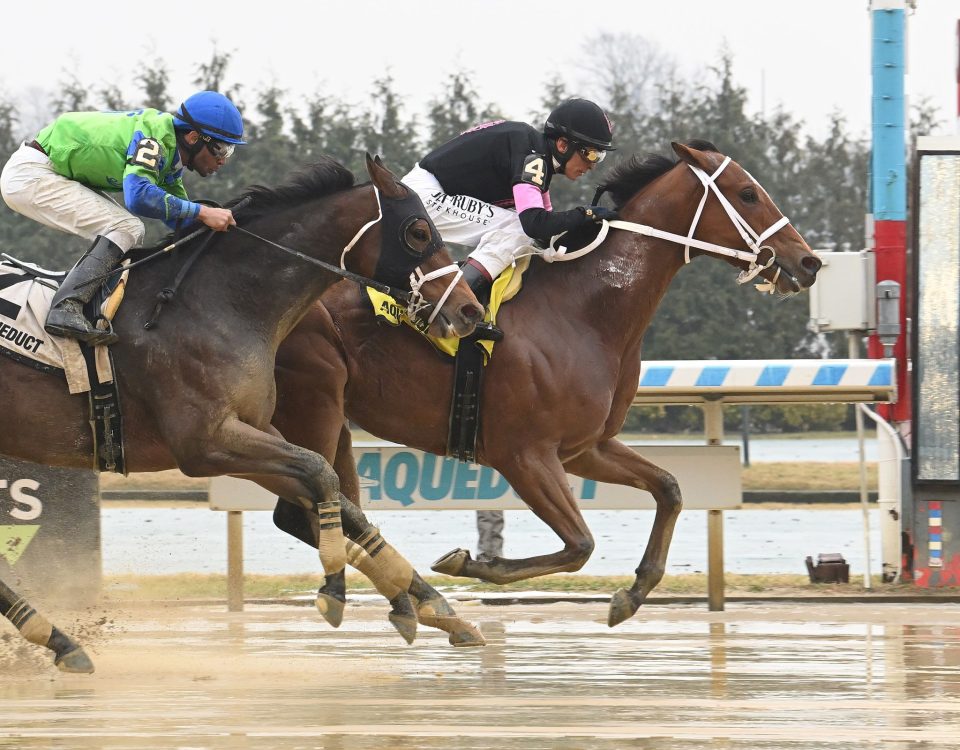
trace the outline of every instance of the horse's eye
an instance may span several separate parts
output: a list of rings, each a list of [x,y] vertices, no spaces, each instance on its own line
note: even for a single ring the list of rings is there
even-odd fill
[[[748,187],[741,190],[740,194],[741,200],[745,203],[756,203],[758,200],[758,195],[755,189],[751,187]]]
[[[418,227],[414,227],[411,232],[413,238],[419,241],[424,242],[429,241],[429,233],[423,229]]]

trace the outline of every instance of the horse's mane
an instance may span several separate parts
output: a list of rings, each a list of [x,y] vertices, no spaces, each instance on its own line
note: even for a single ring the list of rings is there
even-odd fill
[[[249,187],[239,196],[225,204],[229,209],[248,196],[253,200],[242,209],[242,217],[246,219],[262,215],[270,209],[279,206],[286,207],[354,186],[355,178],[352,172],[331,157],[323,156],[316,162],[302,167],[293,172],[279,185],[272,187],[256,184]]]
[[[331,157],[323,156],[317,162],[301,167],[292,173],[279,185],[272,187],[256,184],[249,186],[243,193],[223,205],[230,209],[249,195],[252,201],[243,207],[239,215],[245,220],[263,215],[270,209],[279,206],[287,207],[307,200],[342,190],[354,186],[355,178],[352,172]],[[136,260],[176,239],[178,233],[170,232],[156,246],[148,248],[138,248],[133,251]],[[189,230],[204,228],[198,223]]]
[[[601,191],[610,193],[616,207],[620,208],[634,195],[645,186],[671,169],[679,161],[657,154],[649,153],[644,155],[635,155],[617,164],[611,171],[604,182],[599,185]],[[717,152],[718,148],[708,141],[695,139],[685,143],[688,147],[703,151]]]

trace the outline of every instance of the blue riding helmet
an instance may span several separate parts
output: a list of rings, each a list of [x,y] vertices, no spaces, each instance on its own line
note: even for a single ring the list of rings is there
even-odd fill
[[[174,114],[174,127],[183,130],[195,130],[213,139],[233,144],[245,144],[243,137],[243,123],[241,114],[235,105],[224,95],[214,91],[202,91],[189,97],[182,103]]]

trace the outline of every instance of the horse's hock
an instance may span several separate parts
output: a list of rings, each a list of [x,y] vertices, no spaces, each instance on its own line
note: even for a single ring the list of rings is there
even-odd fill
[[[93,605],[99,595],[101,575],[100,499],[98,477],[92,470],[54,468],[0,457],[0,579],[8,582],[24,596],[41,596],[45,603],[69,608]]]

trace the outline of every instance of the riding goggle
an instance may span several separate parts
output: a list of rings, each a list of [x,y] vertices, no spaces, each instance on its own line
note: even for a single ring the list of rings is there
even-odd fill
[[[214,158],[226,160],[234,153],[235,145],[233,144],[218,140],[206,135],[200,134],[206,147]]]
[[[602,162],[605,158],[607,152],[601,149],[589,146],[578,146],[577,151],[583,159],[589,163],[594,164]]]

